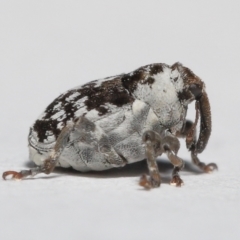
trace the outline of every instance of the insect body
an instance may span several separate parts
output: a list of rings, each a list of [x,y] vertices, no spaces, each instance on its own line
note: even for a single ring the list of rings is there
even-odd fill
[[[218,167],[213,163],[206,165],[199,161],[197,154],[203,151],[207,144],[211,131],[211,117],[210,106],[203,82],[189,69],[178,63],[171,66],[158,63],[145,66],[127,74],[123,74],[90,82],[82,86],[74,88],[61,95],[53,101],[36,121],[30,129],[29,138],[29,149],[30,157],[39,167],[19,172],[9,171],[2,174],[4,179],[9,175],[16,179],[20,179],[40,173],[50,174],[56,166],[71,167],[82,172],[93,170],[100,171],[116,167],[122,167],[127,164],[147,159],[150,177],[143,175],[140,180],[140,185],[146,188],[159,187],[161,180],[156,162],[156,158],[165,152],[174,167],[171,184],[181,186],[183,182],[178,174],[183,166],[183,160],[177,156],[180,145],[178,137],[185,137],[187,146],[190,151],[193,162],[206,172],[210,172]],[[196,103],[196,118],[194,123],[186,119],[187,107],[194,99]],[[196,129],[199,116],[200,114],[200,134],[196,141]]]

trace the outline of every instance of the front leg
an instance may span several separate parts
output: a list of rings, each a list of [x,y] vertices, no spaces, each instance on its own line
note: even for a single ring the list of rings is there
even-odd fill
[[[211,173],[215,170],[218,170],[218,166],[214,163],[205,164],[205,163],[200,161],[197,155],[196,151],[193,150],[195,149],[191,150],[191,154],[192,162],[196,165],[202,170],[206,173]]]
[[[168,133],[167,136],[164,137],[162,142],[162,146],[164,151],[167,155],[174,167],[172,174],[172,178],[170,182],[170,185],[180,187],[183,185],[183,181],[180,177],[179,173],[182,168],[184,167],[184,163],[182,159],[177,156],[178,151],[180,147],[180,143],[176,136],[175,136],[170,133]]]
[[[197,119],[194,124],[192,121],[187,120],[184,127],[182,131],[179,135],[181,136],[179,137],[186,137],[186,143],[187,147],[191,152],[191,158],[193,163],[197,166],[203,171],[207,173],[210,173],[218,169],[218,166],[214,163],[205,164],[205,163],[200,161],[198,157],[198,155],[195,148],[196,144],[196,131]],[[196,116],[196,120],[198,117],[199,116]]]

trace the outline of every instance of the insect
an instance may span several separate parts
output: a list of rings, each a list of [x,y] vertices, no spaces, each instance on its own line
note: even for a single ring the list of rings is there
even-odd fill
[[[147,189],[161,186],[161,178],[156,161],[157,157],[165,153],[173,166],[171,185],[180,186],[184,183],[179,175],[179,171],[184,167],[184,162],[177,154],[180,147],[179,137],[186,137],[186,145],[191,154],[192,162],[205,172],[211,172],[218,168],[215,163],[205,164],[199,160],[198,155],[206,148],[211,132],[211,116],[210,105],[203,81],[188,68],[179,63],[171,65],[157,63],[141,67],[132,72],[89,82],[84,85],[72,89],[62,94],[51,103],[31,127],[28,139],[30,159],[36,163],[37,167],[19,172],[7,171],[2,174],[5,180],[9,175],[14,179],[21,179],[41,173],[50,174],[56,166],[67,168],[71,167],[82,172],[93,170],[100,171],[112,168],[117,168],[146,159],[150,176],[144,175],[140,178],[139,184]],[[195,100],[196,117],[194,122],[186,120],[188,105]],[[197,139],[196,128],[200,116],[200,132]]]

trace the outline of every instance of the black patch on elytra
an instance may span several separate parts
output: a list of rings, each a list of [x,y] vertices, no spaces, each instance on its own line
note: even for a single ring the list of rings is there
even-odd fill
[[[58,101],[53,101],[47,108],[45,111],[46,115],[45,113],[44,119],[48,119],[49,118],[58,112],[58,111],[56,108],[54,111],[54,107],[57,103],[58,105]]]
[[[34,131],[36,131],[40,142],[43,142],[47,137],[46,132],[51,130],[54,135],[56,139],[62,130],[57,128],[58,123],[62,123],[63,128],[65,126],[67,121],[72,120],[74,121],[75,113],[79,108],[79,107],[75,105],[76,101],[77,101],[85,97],[89,97],[84,102],[87,109],[89,111],[94,109],[98,111],[99,117],[109,112],[109,110],[106,104],[112,104],[117,107],[121,107],[126,104],[134,102],[134,100],[123,86],[121,79],[121,76],[117,76],[115,79],[107,80],[107,78],[105,82],[102,82],[100,86],[96,87],[97,82],[93,81],[82,86],[81,88],[77,89],[70,90],[64,94],[62,94],[57,98],[47,107],[45,111],[45,116],[41,120],[37,120],[33,126]],[[53,115],[62,110],[64,110],[64,116],[61,116],[57,119],[50,119]],[[69,99],[70,96],[77,92],[79,95],[74,97],[73,99]],[[54,107],[59,104],[60,106],[54,110]]]
[[[72,116],[73,118],[74,113],[71,109],[74,108],[72,102],[66,99],[70,96],[76,92],[76,90],[70,90],[64,94],[62,94],[57,98],[49,105],[48,106],[45,111],[46,114],[45,115],[43,118],[45,120],[49,119],[51,117],[55,114],[59,112],[61,110],[65,110],[66,114],[69,113],[70,113],[71,117],[68,117],[69,120]],[[55,109],[54,108],[55,106],[59,104],[59,103],[62,105]],[[72,112],[73,114],[71,114]]]
[[[164,64],[154,64],[150,65],[150,73],[149,71],[150,75],[153,75],[163,72],[163,68]]]
[[[151,88],[152,85],[155,81],[155,79],[151,77],[148,77],[147,80],[145,80],[144,84],[148,84]]]
[[[33,126],[34,131],[36,131],[40,142],[43,142],[46,138],[47,140],[46,132],[48,131],[52,131],[55,137],[56,135],[56,137],[60,134],[61,130],[57,128],[57,126],[58,122],[55,120],[37,120]]]
[[[103,106],[99,106],[101,107],[98,107],[99,115],[101,116],[107,113],[108,111],[108,109]]]
[[[107,103],[108,103],[112,104],[118,107],[121,107],[126,104],[134,102],[133,101],[133,99],[122,85],[121,79],[120,78],[116,78],[116,79],[103,82],[100,87],[95,87],[90,85],[88,88],[82,90],[82,94],[86,94],[85,96],[88,96],[88,99],[84,102],[87,107],[87,110],[91,111],[89,110],[95,109],[99,111],[99,115],[102,115],[108,112],[108,109],[103,106]],[[86,89],[86,93],[85,92]]]
[[[147,65],[140,68],[131,73],[123,75],[122,79],[122,83],[125,88],[131,93],[135,91],[138,83],[143,84],[147,84],[151,86],[154,82],[155,80],[152,76],[157,74],[163,72],[164,67],[168,66],[168,65],[160,63],[154,63],[156,64]]]
[[[138,69],[132,73],[128,74],[125,74],[122,78],[122,85],[131,93],[135,91],[137,87],[137,85],[140,81],[144,79],[145,75],[145,73],[144,68],[140,68]]]

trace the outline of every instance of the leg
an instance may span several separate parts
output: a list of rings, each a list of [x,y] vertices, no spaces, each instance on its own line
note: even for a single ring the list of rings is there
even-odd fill
[[[192,121],[187,120],[184,127],[182,131],[179,135],[181,136],[179,137],[186,137],[186,143],[187,147],[191,152],[191,154],[192,162],[196,165],[202,170],[207,173],[210,173],[218,169],[217,165],[214,163],[206,164],[200,161],[197,155],[198,155],[196,151],[195,152],[196,138],[196,131],[197,119],[194,124]],[[198,118],[197,116],[196,119]]]
[[[178,139],[174,136],[169,134],[169,135],[164,138],[163,141],[163,147],[164,151],[167,155],[169,159],[174,166],[174,168],[172,174],[172,178],[170,182],[170,185],[173,185],[179,187],[184,184],[183,183],[183,182],[179,175],[179,171],[184,167],[184,163],[182,159],[177,156],[177,153],[180,147],[180,143]]]
[[[183,168],[184,164],[182,159],[181,159],[176,155],[179,149],[180,145],[179,140],[173,135],[169,134],[161,140],[160,136],[158,133],[151,131],[146,131],[143,136],[143,141],[145,144],[147,161],[149,172],[150,178],[148,179],[146,175],[143,175],[140,180],[139,184],[147,189],[155,187],[159,187],[161,180],[160,175],[156,161],[156,157],[161,155],[164,151],[166,153],[169,159],[174,166],[174,169],[172,175],[172,180],[170,181],[170,185],[181,186],[183,183],[179,175],[179,171]]]
[[[8,171],[4,172],[2,176],[5,181],[7,177],[8,176],[12,175],[12,179],[19,180],[20,180],[29,176],[34,176],[40,173],[50,174],[53,171],[64,148],[67,144],[69,135],[74,127],[74,125],[71,125],[64,127],[62,131],[57,139],[56,144],[49,157],[44,161],[42,166],[38,166],[38,167],[27,170],[23,170],[19,172],[12,171]]]
[[[102,129],[96,126],[95,124],[84,117],[80,117],[75,123],[71,123],[64,127],[58,137],[54,148],[47,159],[43,163],[43,165],[32,169],[20,171],[21,172],[10,171],[4,172],[2,176],[4,180],[11,175],[13,179],[21,179],[41,173],[50,174],[54,169],[57,164],[62,153],[66,146],[74,146],[75,151],[78,150],[78,159],[71,159],[71,154],[68,160],[71,166],[72,166],[76,169],[81,171],[81,166],[77,165],[77,161],[84,163],[85,169],[90,170],[103,170],[115,167],[122,167],[127,163],[125,159],[117,153],[111,145],[109,140],[107,136]]]
[[[157,154],[158,151],[160,151],[161,142],[160,141],[160,136],[156,133],[152,131],[148,131],[144,133],[143,137],[143,141],[145,144],[145,149],[147,161],[149,172],[150,177],[149,178],[144,174],[140,179],[140,180],[139,184],[142,186],[146,189],[155,188],[160,186],[161,180],[160,174],[158,168],[156,161],[156,156],[162,154]]]
[[[218,166],[214,163],[212,163],[206,164],[200,161],[198,157],[196,152],[193,150],[191,150],[191,157],[194,164],[196,165],[202,170],[206,173],[210,173],[214,171],[214,170],[218,170]]]

